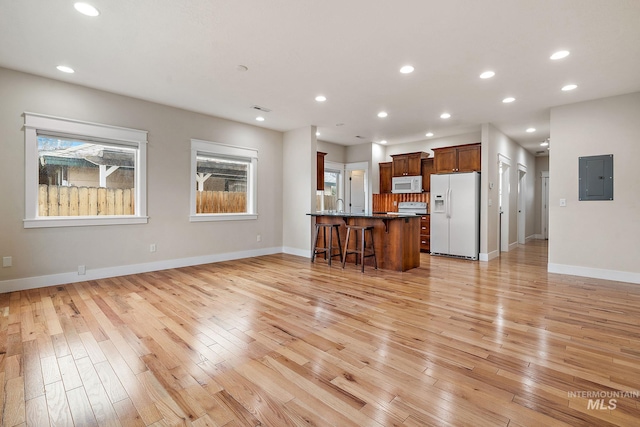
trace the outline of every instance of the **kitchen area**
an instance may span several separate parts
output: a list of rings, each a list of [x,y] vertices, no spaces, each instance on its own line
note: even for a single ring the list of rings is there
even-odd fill
[[[480,142],[449,147],[433,148],[433,156],[426,152],[411,152],[391,155],[391,162],[379,162],[379,193],[372,195],[371,213],[346,211],[342,200],[324,205],[325,209],[310,213],[315,223],[337,225],[337,238],[326,239],[326,228],[317,230],[312,237],[313,249],[326,247],[328,240],[335,246],[346,241],[347,227],[353,225],[373,227],[372,235],[376,256],[363,260],[366,266],[397,271],[405,271],[420,266],[420,253],[450,256],[477,261],[479,255],[480,203]],[[345,262],[357,264],[356,257],[350,253],[356,243],[351,239],[348,248],[335,248],[332,253],[339,251],[348,254]],[[323,154],[318,154],[318,190],[324,187]],[[364,245],[370,248],[371,244],[368,240]]]

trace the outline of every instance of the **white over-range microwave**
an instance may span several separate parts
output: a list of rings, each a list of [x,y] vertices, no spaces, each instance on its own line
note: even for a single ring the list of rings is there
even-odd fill
[[[400,177],[392,177],[392,193],[422,193],[422,176],[402,176]]]

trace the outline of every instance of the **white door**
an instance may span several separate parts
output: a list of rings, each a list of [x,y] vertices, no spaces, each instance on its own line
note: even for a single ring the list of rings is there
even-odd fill
[[[350,189],[349,194],[348,212],[353,213],[365,213],[365,207],[366,194],[365,183],[365,170],[351,170],[349,177],[349,185]]]
[[[479,226],[479,218],[478,214],[479,200],[479,175],[476,173],[461,173],[450,175],[449,204],[449,243],[451,255],[462,256],[474,258],[478,258]]]
[[[430,200],[430,249],[432,253],[441,254],[449,254],[449,220],[447,216],[447,206],[446,202],[449,188],[449,179],[450,175],[431,175]]]
[[[526,214],[525,191],[526,193],[525,180],[526,172],[519,169],[518,193],[517,208],[517,217],[518,239],[518,244],[525,244],[525,238]]]

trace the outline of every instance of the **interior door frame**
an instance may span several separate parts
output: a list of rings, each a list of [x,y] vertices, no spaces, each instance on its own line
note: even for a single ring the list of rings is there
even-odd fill
[[[353,163],[349,163],[345,164],[345,172],[344,187],[345,203],[350,205],[351,195],[351,190],[347,184],[347,175],[354,171],[362,170],[364,173],[364,210],[366,214],[370,214],[370,201],[371,199],[369,181],[369,164],[366,162],[357,162]],[[346,206],[344,211],[347,211]],[[348,211],[350,212],[350,207]]]
[[[549,175],[549,171],[541,171],[541,232],[543,239],[548,240],[549,238]]]

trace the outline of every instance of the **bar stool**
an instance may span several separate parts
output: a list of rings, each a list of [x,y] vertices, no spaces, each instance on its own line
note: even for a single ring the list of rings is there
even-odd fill
[[[365,226],[347,225],[346,239],[345,244],[344,254],[342,258],[342,268],[345,268],[346,259],[348,254],[356,254],[356,266],[358,263],[358,254],[360,255],[361,271],[364,272],[364,259],[367,257],[373,257],[375,269],[377,269],[377,258],[376,258],[374,241],[373,226]],[[355,249],[349,251],[348,246],[352,230],[355,234]],[[365,237],[368,230],[370,237],[371,248],[368,252],[366,245],[366,239]],[[361,241],[358,249],[358,231],[360,231],[361,237]]]
[[[320,254],[324,254],[324,259],[328,259],[328,264],[330,267],[332,258],[336,256],[340,257],[340,261],[342,261],[342,249],[339,231],[339,224],[316,223],[315,226],[314,248],[311,261],[315,262],[316,255]],[[334,229],[337,237],[338,248],[338,253],[334,253],[333,240],[332,238]],[[319,247],[318,242],[320,231],[322,229],[324,247]],[[327,243],[327,229],[329,233]]]

